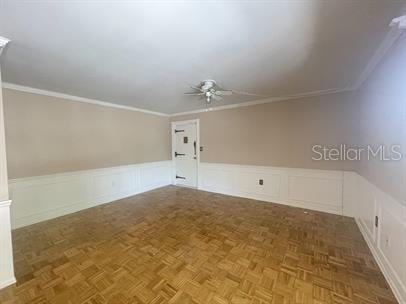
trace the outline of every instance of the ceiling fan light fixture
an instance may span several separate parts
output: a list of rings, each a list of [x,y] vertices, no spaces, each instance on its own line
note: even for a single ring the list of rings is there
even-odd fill
[[[214,94],[210,91],[208,91],[205,93],[206,99],[207,104],[210,104],[212,100],[212,95]]]

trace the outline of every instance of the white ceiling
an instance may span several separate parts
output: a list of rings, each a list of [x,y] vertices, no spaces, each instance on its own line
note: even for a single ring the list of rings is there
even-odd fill
[[[3,81],[15,84],[166,113],[172,113],[204,108],[203,101],[183,94],[188,88],[188,83],[197,84],[202,80],[209,78],[215,79],[226,88],[248,91],[275,97],[329,89],[343,89],[354,83],[364,68],[386,33],[390,20],[398,15],[403,1],[379,0],[332,0],[270,1],[252,2],[246,1],[202,2],[70,1],[18,1],[0,0],[0,35],[11,39],[2,59]],[[256,98],[250,97],[232,96],[214,104],[218,106],[248,101]]]

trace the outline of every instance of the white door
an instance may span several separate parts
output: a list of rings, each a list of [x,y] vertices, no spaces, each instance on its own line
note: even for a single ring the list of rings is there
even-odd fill
[[[172,126],[173,155],[174,165],[174,178],[175,184],[191,187],[197,187],[198,165],[199,158],[198,155],[199,151],[198,134],[198,121],[192,121],[190,122],[174,122]]]

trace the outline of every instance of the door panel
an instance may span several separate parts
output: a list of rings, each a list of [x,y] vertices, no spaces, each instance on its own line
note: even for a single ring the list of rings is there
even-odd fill
[[[197,142],[197,127],[196,123],[188,123],[186,124],[177,124],[173,135],[175,138],[175,142],[174,153],[173,157],[175,158],[175,169],[176,179],[175,177],[176,184],[192,187],[197,187],[197,155],[198,151]]]

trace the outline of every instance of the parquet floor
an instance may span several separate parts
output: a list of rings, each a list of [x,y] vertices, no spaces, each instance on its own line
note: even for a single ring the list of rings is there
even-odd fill
[[[349,218],[310,211],[306,213],[301,209],[170,186],[17,230],[13,234],[16,273],[18,284],[0,291],[0,303],[70,303],[74,304],[129,303],[195,303],[232,304],[292,303],[315,304],[325,303],[338,304],[390,304],[396,302],[386,282],[353,220]]]

